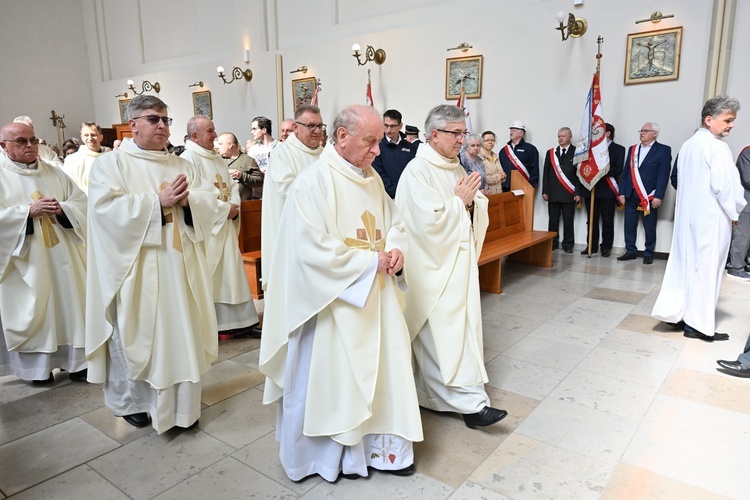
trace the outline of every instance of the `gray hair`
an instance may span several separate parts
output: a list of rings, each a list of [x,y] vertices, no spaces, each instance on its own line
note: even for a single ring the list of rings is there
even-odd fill
[[[187,135],[191,137],[193,132],[197,132],[199,122],[206,120],[211,120],[207,116],[203,115],[195,115],[188,120],[187,125]]]
[[[568,127],[562,127],[558,130],[558,134],[563,133],[561,132],[567,131],[572,137],[572,132],[570,128]]]
[[[380,120],[380,113],[371,106],[359,105],[351,105],[340,111],[334,120],[333,125],[332,142],[336,144],[337,134],[339,129],[344,128],[348,134],[353,135],[355,134],[364,120],[366,114],[375,114]]]
[[[736,114],[740,107],[739,101],[735,98],[724,95],[720,95],[710,99],[704,104],[701,115],[701,125],[705,124],[705,119],[709,116],[715,118],[726,111],[731,111]]]
[[[300,118],[304,113],[308,113],[321,115],[320,108],[314,105],[308,104],[301,104],[295,112],[294,117],[295,120]],[[289,120],[292,121],[294,120]]]
[[[655,139],[658,138],[658,137],[660,133],[660,127],[658,123],[654,122],[646,122],[646,124],[651,126],[655,133]]]
[[[14,118],[13,122],[20,123],[18,122],[23,123],[28,125],[32,128],[34,128],[32,119],[28,116],[24,115],[22,115],[15,118]]]
[[[481,142],[482,138],[480,134],[472,133],[466,137],[465,144],[467,145],[472,141],[477,141]]]
[[[133,98],[127,106],[127,116],[131,119],[140,115],[142,111],[154,109],[153,110],[161,111],[169,108],[160,98],[149,95],[140,95]]]
[[[431,110],[428,114],[425,123],[425,135],[431,135],[433,130],[442,129],[449,123],[460,122],[465,121],[466,117],[463,110],[454,105],[438,105]]]

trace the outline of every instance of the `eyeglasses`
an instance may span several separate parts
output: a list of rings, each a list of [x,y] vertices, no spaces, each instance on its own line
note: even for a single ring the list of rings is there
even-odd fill
[[[155,115],[141,115],[141,116],[130,118],[134,120],[141,118],[146,119],[150,125],[158,125],[159,121],[163,122],[166,126],[170,126],[173,122],[173,118],[159,116]]]
[[[314,132],[318,130],[322,130],[326,128],[326,124],[306,124],[301,122],[295,121],[296,124],[301,125],[307,128],[310,132]]]
[[[403,125],[399,123],[400,124],[384,124],[384,128],[387,129],[398,129]]]
[[[643,129],[638,131],[639,134],[643,134],[651,132],[655,132],[655,130],[649,130]]]
[[[29,143],[34,146],[39,145],[41,140],[35,137],[28,139],[21,137],[22,138],[10,139],[2,139],[3,142],[11,142],[15,144],[20,147],[26,147]]]
[[[455,131],[440,129],[434,129],[440,132],[451,134],[453,134],[456,139],[464,139],[464,140],[468,137],[469,133],[465,131]]]

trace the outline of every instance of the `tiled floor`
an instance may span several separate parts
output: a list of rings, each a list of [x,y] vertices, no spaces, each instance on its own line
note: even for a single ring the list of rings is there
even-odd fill
[[[556,252],[552,270],[505,264],[502,296],[483,294],[485,356],[490,380],[487,389],[494,403],[511,413],[503,422],[485,430],[468,430],[458,416],[423,411],[425,441],[415,446],[418,474],[404,479],[378,473],[366,479],[331,484],[314,477],[295,484],[287,479],[278,462],[278,446],[274,439],[275,407],[261,405],[263,377],[257,372],[258,341],[249,339],[221,344],[220,359],[203,382],[203,412],[197,430],[172,430],[158,437],[151,429],[135,429],[105,409],[100,386],[69,382],[65,373],[57,373],[54,387],[37,388],[12,377],[0,377],[0,498],[91,498],[102,499],[191,498],[364,499],[401,498],[452,499],[749,498],[750,476],[746,451],[750,445],[750,381],[717,373],[715,359],[735,359],[750,332],[750,284],[725,280],[718,309],[719,330],[731,333],[730,341],[713,345],[686,339],[649,316],[666,266],[664,260],[645,267],[639,260],[622,263],[610,258]]]

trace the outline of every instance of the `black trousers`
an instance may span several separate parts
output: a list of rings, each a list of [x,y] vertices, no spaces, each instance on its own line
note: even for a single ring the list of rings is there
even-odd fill
[[[563,249],[572,249],[575,243],[574,228],[575,203],[548,202],[548,210],[549,218],[548,231],[559,232],[559,222],[561,214],[563,221],[563,237],[561,246],[559,242],[559,235],[553,239],[553,247],[562,246]]]
[[[616,200],[613,198],[595,198],[594,209],[594,223],[592,234],[592,246],[591,251],[596,252],[600,248],[606,250],[611,250],[613,245],[614,233],[614,217],[616,209]],[[584,198],[587,218],[587,225],[590,224],[590,209],[591,197]],[[599,228],[599,222],[601,219],[601,245],[599,238],[600,233]],[[587,246],[588,244],[588,231],[587,233]]]

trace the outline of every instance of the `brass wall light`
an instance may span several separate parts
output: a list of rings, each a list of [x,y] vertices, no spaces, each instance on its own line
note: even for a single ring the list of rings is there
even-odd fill
[[[467,52],[470,48],[474,47],[467,42],[464,42],[453,48],[448,48],[447,51],[460,50],[463,52]]]
[[[189,87],[188,88],[194,87],[198,87],[202,88],[204,87],[204,83],[203,81],[199,81],[187,86]]]
[[[658,23],[663,19],[672,18],[675,16],[673,15],[663,15],[661,11],[656,11],[648,18],[635,21],[635,24],[638,24],[647,22]]]
[[[308,67],[306,66],[301,66],[296,69],[289,72],[292,74],[300,72],[304,74],[306,74],[308,70]]]
[[[587,22],[584,18],[576,17],[571,13],[567,14],[567,22],[566,19],[566,14],[562,11],[558,13],[557,18],[559,26],[554,29],[561,31],[562,41],[566,41],[570,37],[577,38],[582,36],[587,30]]]
[[[223,80],[224,84],[229,84],[243,77],[247,82],[251,81],[253,77],[253,73],[249,68],[243,71],[238,67],[234,66],[231,72],[232,76],[232,80],[227,80],[225,77],[224,68],[221,66],[217,66],[217,72],[218,76]]]
[[[368,62],[373,61],[378,65],[382,65],[386,59],[386,52],[382,49],[375,49],[368,44],[365,50],[365,59],[363,63],[360,58],[361,54],[360,52],[361,48],[360,45],[355,43],[352,46],[353,55],[356,59],[359,67],[360,66],[364,65]]]
[[[148,81],[142,81],[142,88],[141,92],[137,92],[133,80],[128,80],[127,83],[129,89],[137,96],[142,94],[145,92],[153,90],[158,94],[161,88],[159,82],[152,83]]]
[[[128,98],[129,94],[126,92],[119,94],[114,97],[116,98],[118,98],[122,97],[126,99]]]

